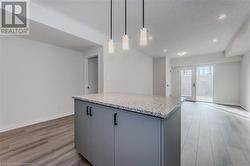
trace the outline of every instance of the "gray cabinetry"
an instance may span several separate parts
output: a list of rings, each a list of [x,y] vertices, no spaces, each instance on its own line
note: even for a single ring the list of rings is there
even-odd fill
[[[90,129],[90,122],[89,117],[86,113],[87,109],[86,111],[87,104],[78,100],[75,100],[75,146],[78,152],[82,154],[86,159],[90,161],[91,157],[90,150],[89,152],[90,146],[90,133],[89,135]]]
[[[91,147],[92,145],[91,151],[92,157],[92,161],[91,163],[96,166],[113,166],[114,164],[114,125],[113,121],[114,113],[106,107],[102,107],[98,105],[91,105],[92,110],[91,123]]]
[[[164,119],[128,111],[123,110],[79,100],[75,99],[75,146],[78,152],[84,156],[89,162],[95,166],[180,166],[180,116],[181,118],[180,108],[176,108],[172,115]]]
[[[114,164],[114,134],[113,115],[112,111],[100,106],[89,103],[76,100],[75,103],[75,146],[78,152],[84,156],[91,163],[96,166],[100,165],[104,165],[113,166]]]
[[[159,119],[152,117],[125,111],[119,111],[117,117],[117,125],[115,128],[115,165],[118,166],[160,166],[161,153],[160,152],[161,148],[160,147],[161,138],[160,136],[161,128],[161,124]]]

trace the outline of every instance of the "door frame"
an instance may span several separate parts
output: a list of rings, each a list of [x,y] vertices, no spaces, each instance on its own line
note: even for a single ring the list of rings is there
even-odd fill
[[[97,47],[99,48],[91,48],[91,49],[86,51],[84,58],[84,89],[83,88],[84,94],[88,94],[88,60],[89,58],[98,57],[98,93],[102,93],[103,91],[103,51],[102,47]]]
[[[98,83],[98,88],[97,86],[98,90],[97,90],[99,93],[99,59],[98,55],[92,55],[94,56],[90,56],[85,59],[87,59],[86,68],[86,94],[89,94],[89,59],[93,58],[97,58],[98,60],[98,65],[97,63],[98,71],[98,81],[97,79]]]

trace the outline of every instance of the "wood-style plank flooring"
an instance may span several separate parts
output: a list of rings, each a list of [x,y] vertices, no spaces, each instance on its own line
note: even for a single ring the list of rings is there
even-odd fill
[[[182,111],[182,166],[250,166],[250,120],[245,118],[221,111],[220,110],[205,104],[187,102],[183,104]],[[19,165],[30,165],[35,166],[39,165],[44,166],[52,166],[56,165],[61,166],[75,166],[77,165],[86,166],[90,165],[84,158],[77,154],[74,148],[74,127],[73,125],[74,121],[73,116],[67,117],[22,128],[3,133],[0,134],[0,166]]]
[[[206,104],[198,103],[187,102],[183,104],[182,111],[182,166],[250,166],[250,119],[246,118],[222,111]]]
[[[14,130],[0,134],[0,166],[32,165],[33,166],[41,165],[42,166],[52,166],[56,165],[61,166],[74,166],[78,165],[85,166],[90,166],[81,156],[76,153],[74,146],[74,125],[73,127],[74,120],[72,115],[67,117],[39,124]]]

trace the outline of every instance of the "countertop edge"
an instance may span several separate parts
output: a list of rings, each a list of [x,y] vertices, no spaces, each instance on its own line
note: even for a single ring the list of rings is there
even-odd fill
[[[181,107],[181,104],[182,102],[179,103],[172,108],[171,109],[167,115],[159,113],[154,113],[150,111],[144,110],[122,106],[114,104],[102,102],[94,100],[84,98],[76,96],[74,96],[71,98],[83,101],[90,102],[92,103],[101,105],[123,110],[137,113],[146,115],[151,116],[162,119],[165,119],[171,116],[174,112],[178,110],[177,108]]]

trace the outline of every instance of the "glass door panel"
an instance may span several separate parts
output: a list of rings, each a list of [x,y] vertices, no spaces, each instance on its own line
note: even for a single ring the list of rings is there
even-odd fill
[[[196,87],[195,89],[196,82],[195,84],[196,78],[196,69],[193,67],[189,67],[191,68],[186,68],[181,70],[181,95],[183,99],[190,100],[194,101],[196,98]]]
[[[182,70],[181,73],[181,96],[184,97],[192,97],[192,70]]]

